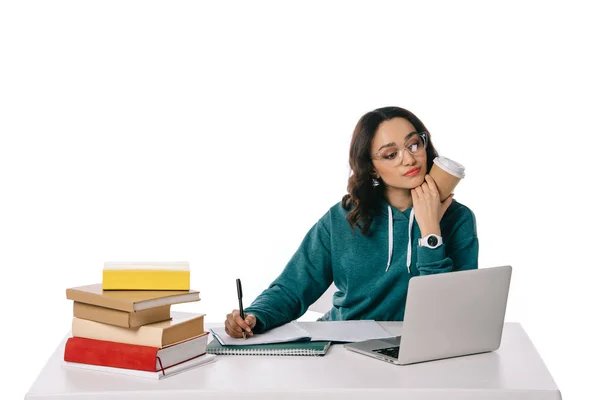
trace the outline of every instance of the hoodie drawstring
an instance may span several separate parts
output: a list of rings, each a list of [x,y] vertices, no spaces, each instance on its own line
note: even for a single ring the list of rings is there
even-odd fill
[[[386,269],[386,273],[388,271],[391,264],[392,255],[393,253],[393,223],[392,210],[390,206],[388,204],[388,260]]]
[[[391,264],[392,257],[393,251],[393,219],[391,206],[388,205],[388,261],[386,269],[386,273],[388,271]],[[411,237],[414,220],[414,207],[410,213],[408,229],[408,235],[407,256],[406,265],[409,273],[411,272],[412,246],[412,237]]]
[[[412,228],[414,220],[414,207],[411,211],[409,220],[408,235],[407,259],[406,264],[409,274],[411,273],[411,269],[412,251],[412,238],[411,236]]]

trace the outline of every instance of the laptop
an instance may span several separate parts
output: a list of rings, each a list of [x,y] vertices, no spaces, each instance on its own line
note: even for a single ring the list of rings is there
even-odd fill
[[[493,351],[499,348],[502,335],[512,269],[509,265],[489,268],[445,273],[413,277],[409,283],[402,335],[386,339],[377,339],[345,344],[346,349],[398,365],[402,365]]]

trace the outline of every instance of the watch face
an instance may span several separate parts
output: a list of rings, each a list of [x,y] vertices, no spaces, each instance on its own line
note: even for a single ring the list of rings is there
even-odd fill
[[[438,239],[434,236],[429,236],[427,240],[428,245],[432,246],[436,246],[438,243]]]

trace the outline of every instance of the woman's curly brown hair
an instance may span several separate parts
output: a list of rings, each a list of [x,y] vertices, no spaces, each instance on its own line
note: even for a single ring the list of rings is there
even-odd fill
[[[427,158],[427,172],[429,172],[433,164],[433,160],[438,154],[432,143],[429,133],[421,120],[408,110],[397,107],[385,107],[368,112],[360,118],[354,130],[350,147],[349,162],[352,173],[348,180],[347,193],[342,200],[343,208],[350,211],[346,218],[352,228],[357,227],[366,236],[374,217],[377,213],[385,193],[385,185],[379,177],[379,186],[373,186],[373,167],[371,152],[371,143],[380,124],[384,121],[399,117],[407,119],[415,128],[419,132],[427,132],[428,142],[426,150]]]

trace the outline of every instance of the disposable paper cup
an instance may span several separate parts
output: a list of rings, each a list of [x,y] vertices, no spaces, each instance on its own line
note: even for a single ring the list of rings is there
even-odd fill
[[[429,173],[429,174],[435,181],[438,188],[441,201],[443,201],[447,199],[461,180],[465,177],[465,168],[460,164],[445,157],[439,156],[434,159],[434,163]]]

